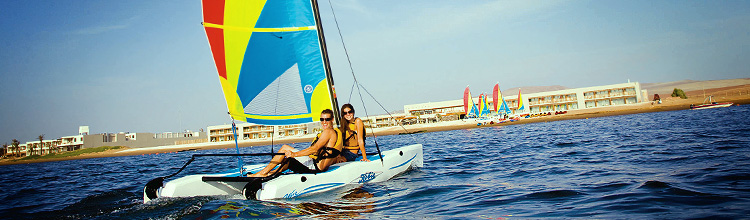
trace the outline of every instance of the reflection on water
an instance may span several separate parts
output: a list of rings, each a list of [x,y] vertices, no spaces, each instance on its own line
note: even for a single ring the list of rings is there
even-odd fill
[[[288,201],[273,202],[263,201],[233,200],[217,200],[204,204],[197,214],[185,217],[197,219],[232,219],[236,218],[240,219],[251,218],[281,218],[312,217],[328,219],[345,219],[360,218],[365,213],[371,213],[375,211],[375,207],[374,202],[370,199],[375,196],[361,187],[348,190],[342,197],[331,202],[303,202],[295,204]]]
[[[304,202],[297,205],[295,207],[303,211],[305,214],[328,219],[345,219],[358,218],[364,213],[371,213],[375,211],[375,205],[373,201],[369,199],[374,197],[373,193],[368,192],[361,187],[348,190],[342,198],[329,203],[311,202]]]

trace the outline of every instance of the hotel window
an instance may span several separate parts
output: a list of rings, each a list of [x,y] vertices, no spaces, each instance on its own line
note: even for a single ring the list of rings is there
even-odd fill
[[[594,99],[594,92],[588,92],[584,93],[584,98],[587,99]]]
[[[609,106],[610,104],[610,100],[606,99],[604,100],[600,100],[597,102],[597,106]]]
[[[621,105],[625,104],[625,99],[621,98],[617,99],[613,99],[612,101],[612,105]]]
[[[635,88],[629,88],[625,89],[625,94],[628,95],[633,95],[637,94],[635,92]]]
[[[589,108],[596,107],[596,105],[594,101],[586,101],[585,104],[586,106],[584,107]]]
[[[635,97],[629,97],[631,98],[627,98],[626,101],[627,104],[632,104],[637,103],[637,101]]]
[[[600,98],[604,98],[609,97],[609,95],[608,91],[599,91],[598,93],[597,91],[597,96],[595,97]]]
[[[622,94],[622,89],[615,89],[611,91],[611,96],[621,96]]]

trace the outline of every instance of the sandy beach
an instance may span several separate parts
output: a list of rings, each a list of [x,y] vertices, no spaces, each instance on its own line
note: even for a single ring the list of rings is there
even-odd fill
[[[703,104],[704,97],[697,91],[687,92],[689,99],[683,99],[662,95],[662,104],[650,102],[627,105],[596,108],[595,109],[575,110],[570,111],[566,114],[527,118],[517,121],[492,124],[477,126],[476,122],[470,121],[450,121],[426,124],[408,125],[401,127],[376,128],[374,133],[378,136],[395,135],[402,133],[419,132],[431,132],[462,129],[468,129],[492,126],[502,126],[563,120],[580,119],[652,112],[682,110],[689,109],[690,104]],[[204,143],[166,146],[143,148],[126,148],[63,158],[28,160],[2,159],[0,165],[21,164],[95,158],[170,153],[181,151],[193,151],[234,148],[234,142]],[[715,94],[725,93],[726,95],[713,96],[715,102],[732,102],[736,105],[743,105],[750,104],[750,94],[743,92],[732,92],[733,87],[727,87],[727,90],[711,91]],[[283,144],[313,141],[314,135],[310,134],[302,136],[277,138],[273,139],[273,144]],[[260,140],[249,140],[239,141],[238,146],[243,147],[263,146],[271,144],[271,138]]]

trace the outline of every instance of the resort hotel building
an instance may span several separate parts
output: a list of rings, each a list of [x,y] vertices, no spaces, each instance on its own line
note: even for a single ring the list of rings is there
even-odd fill
[[[294,125],[274,126],[269,126],[246,123],[236,124],[237,130],[237,136],[239,140],[249,140],[270,138],[272,134],[276,133],[275,137],[295,136],[316,133],[320,126],[314,123]],[[231,125],[219,125],[215,126],[207,126],[209,142],[234,141],[234,135]]]
[[[526,113],[531,115],[599,108],[603,107],[635,104],[647,101],[647,90],[642,90],[639,82],[629,82],[618,84],[561,90],[545,92],[522,94],[528,110],[522,112],[518,110],[518,95],[504,96],[507,105],[511,111],[511,115],[516,115]],[[414,104],[404,106],[403,114],[393,115],[382,115],[363,118],[366,124],[371,124],[375,127],[391,126],[399,124],[428,123],[443,121],[457,120],[465,117],[462,99],[445,101]],[[492,100],[488,98],[488,106],[492,106]],[[475,103],[479,103],[478,97],[473,97]],[[490,107],[492,115],[496,111]]]

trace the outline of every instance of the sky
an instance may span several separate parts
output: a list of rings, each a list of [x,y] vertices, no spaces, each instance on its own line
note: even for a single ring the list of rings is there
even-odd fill
[[[470,86],[474,94],[487,93],[498,82],[501,88],[560,85],[572,88],[624,83],[629,80],[645,83],[685,80],[712,80],[750,77],[750,1],[643,1],[639,0],[619,1],[554,1],[418,0],[406,1],[384,0],[320,0],[321,14],[339,103],[353,103],[359,117],[384,113],[378,103],[390,111],[403,109],[403,105],[461,99],[465,86]],[[34,140],[42,133],[48,140],[77,134],[79,125],[90,126],[91,133],[197,131],[208,126],[231,123],[201,21],[201,4],[199,0],[136,0],[122,1],[104,0],[48,1],[26,0],[22,1],[0,1],[0,82],[0,144],[16,139],[23,143]],[[362,90],[352,90],[354,72],[358,81],[375,99]],[[348,61],[340,35],[348,52]],[[338,30],[331,8],[336,15]]]

